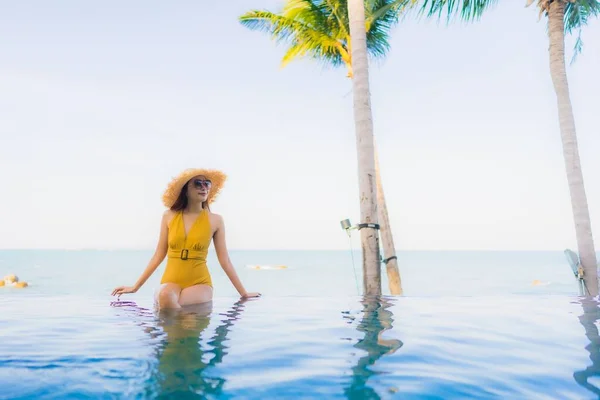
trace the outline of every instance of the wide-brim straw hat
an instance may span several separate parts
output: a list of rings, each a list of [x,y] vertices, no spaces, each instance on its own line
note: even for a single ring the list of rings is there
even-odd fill
[[[227,178],[226,174],[221,171],[213,169],[196,169],[193,168],[185,170],[171,180],[162,196],[163,204],[168,208],[172,207],[178,198],[184,185],[196,176],[205,176],[212,184],[206,203],[210,204],[214,201],[220,192]]]

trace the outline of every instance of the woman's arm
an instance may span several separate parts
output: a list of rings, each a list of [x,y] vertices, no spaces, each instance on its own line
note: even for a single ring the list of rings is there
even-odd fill
[[[247,292],[238,276],[236,271],[229,257],[226,245],[225,232],[225,228],[223,219],[220,215],[214,214],[217,218],[217,228],[214,237],[214,244],[218,260],[221,266],[242,298],[255,297],[260,296],[260,293],[251,293]]]
[[[146,268],[133,286],[129,287],[125,286],[121,286],[113,290],[112,295],[119,295],[127,293],[134,293],[138,291],[155,271],[162,262],[166,256],[168,248],[168,224],[172,216],[172,211],[168,210],[162,216],[159,238],[156,249]]]

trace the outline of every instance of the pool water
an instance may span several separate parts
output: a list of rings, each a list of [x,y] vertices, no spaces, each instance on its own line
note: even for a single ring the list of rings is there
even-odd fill
[[[0,397],[9,399],[126,398],[388,398],[419,399],[478,398],[595,398],[598,392],[593,380],[600,381],[598,321],[600,310],[597,304],[563,296],[541,296],[417,298],[264,298],[242,302],[237,299],[219,298],[210,306],[195,307],[181,312],[157,313],[150,307],[123,300],[111,304],[78,296],[47,297],[16,295],[2,301],[2,310],[22,309],[21,313],[3,313],[0,322],[4,339],[0,344]]]
[[[23,278],[27,274],[35,284],[24,290],[4,288],[0,291],[0,399],[264,399],[268,398],[345,399],[591,399],[600,397],[600,338],[598,331],[600,308],[596,301],[578,298],[573,281],[557,282],[558,272],[541,268],[534,274],[553,284],[515,292],[471,294],[457,286],[454,293],[443,292],[437,296],[426,290],[401,297],[362,297],[353,292],[353,274],[339,282],[346,289],[334,288],[336,282],[314,279],[317,269],[294,262],[297,271],[249,271],[239,268],[243,279],[265,294],[262,298],[242,301],[224,288],[211,304],[191,307],[178,312],[157,312],[152,305],[151,287],[117,301],[107,295],[113,285],[125,283],[113,276],[122,268],[123,255],[103,255],[103,262],[115,257],[100,273],[97,265],[87,274],[77,272],[83,267],[77,255],[45,256],[46,264],[40,264],[40,254],[0,254],[5,265],[9,261]],[[119,276],[139,274],[139,264]],[[333,277],[335,273],[327,269],[322,275]],[[491,275],[503,276],[498,270],[490,270]],[[45,283],[50,275],[58,281]],[[446,281],[437,285],[460,285]],[[56,265],[52,274],[46,265]],[[569,284],[572,294],[565,293]]]

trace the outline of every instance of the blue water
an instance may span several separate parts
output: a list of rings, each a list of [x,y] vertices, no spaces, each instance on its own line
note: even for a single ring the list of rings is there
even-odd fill
[[[152,307],[152,292],[159,280],[162,266],[139,293],[116,300],[107,295],[114,286],[133,283],[146,264],[151,251],[0,251],[0,276],[13,271],[32,286],[23,290],[0,287],[0,399],[143,398],[244,398],[455,399],[473,398],[526,399],[585,399],[600,398],[600,338],[598,332],[599,304],[578,298],[575,282],[561,252],[412,252],[399,254],[405,297],[363,298],[357,294],[355,271],[360,282],[360,264],[354,269],[348,252],[232,252],[232,258],[247,289],[263,292],[261,299],[240,302],[211,254],[217,296],[212,304],[174,313],[156,312]],[[252,270],[245,265],[286,264],[286,270]]]

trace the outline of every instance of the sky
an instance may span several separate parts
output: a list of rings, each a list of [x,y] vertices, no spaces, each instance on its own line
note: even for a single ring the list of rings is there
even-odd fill
[[[249,31],[236,20],[245,10],[261,8],[277,11],[283,2],[272,0],[214,2],[141,0],[100,2],[23,0],[3,3],[0,28],[0,248],[115,249],[154,249],[163,210],[160,197],[169,180],[187,167],[221,168],[230,178],[212,210],[225,218],[228,249],[348,249],[348,238],[340,226],[341,219],[359,220],[357,161],[351,87],[343,69],[328,68],[308,59],[279,68],[284,49],[262,33]],[[371,99],[385,194],[397,250],[559,250],[576,245],[559,131],[555,97],[549,73],[546,26],[534,7],[524,8],[524,1],[502,1],[474,25],[456,21],[451,24],[413,17],[405,19],[392,31],[389,56],[370,65]],[[597,95],[600,91],[600,22],[594,19],[584,31],[584,51],[567,69],[595,241],[600,244],[600,130],[597,118]],[[353,233],[352,246],[359,246],[359,234]],[[567,39],[569,59],[574,38]]]

